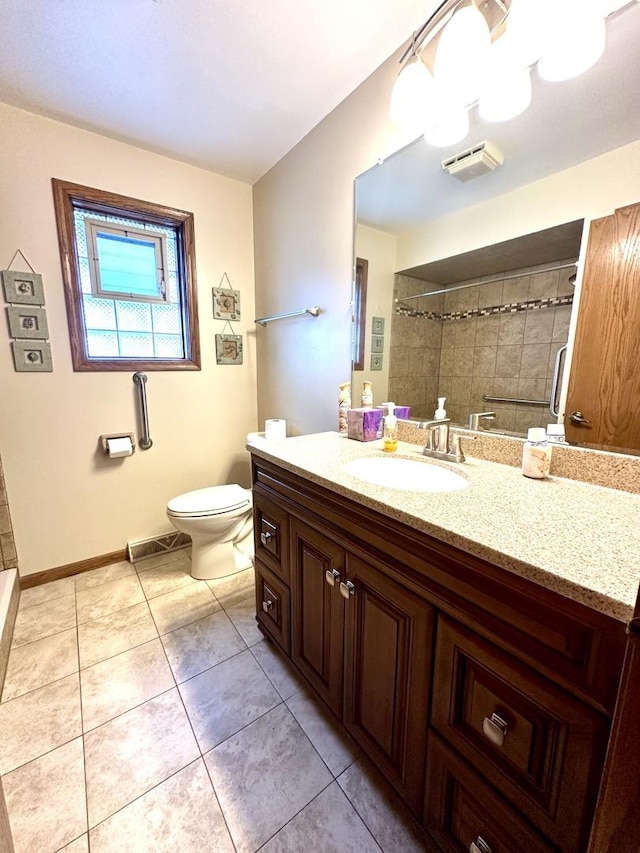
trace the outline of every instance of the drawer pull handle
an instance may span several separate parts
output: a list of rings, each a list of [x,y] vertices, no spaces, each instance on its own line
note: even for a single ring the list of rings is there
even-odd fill
[[[508,725],[506,721],[497,714],[493,713],[490,718],[485,717],[483,721],[483,733],[491,743],[499,747],[503,746],[508,730]]]
[[[262,608],[264,612],[268,613],[271,609],[273,606],[273,601],[271,600],[264,600],[262,603]]]
[[[348,600],[352,596],[355,594],[355,585],[350,581],[340,582],[340,592],[343,597]]]
[[[471,842],[469,849],[469,853],[493,853],[490,847],[482,837],[478,836],[475,842]]]
[[[273,534],[267,531],[261,532],[260,536],[260,540],[263,546],[268,546],[268,544],[273,538]]]
[[[335,569],[326,570],[325,575],[326,580],[327,584],[334,588],[336,582],[340,580],[340,573]]]

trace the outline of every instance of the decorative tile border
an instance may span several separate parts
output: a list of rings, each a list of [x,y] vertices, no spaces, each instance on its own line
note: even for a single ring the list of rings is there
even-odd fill
[[[570,294],[565,296],[544,298],[500,305],[463,311],[444,313],[421,311],[397,306],[395,310],[396,315],[414,317],[424,317],[432,320],[447,321],[502,314],[510,314],[533,310],[538,310],[546,308],[554,308],[567,305],[572,305],[574,296]]]

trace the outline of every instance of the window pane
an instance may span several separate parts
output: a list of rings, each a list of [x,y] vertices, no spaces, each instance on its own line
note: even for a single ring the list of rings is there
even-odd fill
[[[167,238],[166,244],[168,272],[176,273],[177,269],[177,242],[173,233],[170,233]]]
[[[75,211],[74,216],[77,251],[80,258],[88,258],[88,255],[86,239],[86,234],[83,223],[84,215],[79,211]]]
[[[113,300],[103,299],[98,299],[84,293],[83,298],[85,325],[88,329],[102,329],[115,330],[117,327]]]
[[[147,303],[117,301],[115,302],[117,314],[117,328],[121,331],[147,332],[152,330],[150,305]]]
[[[96,235],[96,244],[100,273],[100,291],[154,297],[161,296],[157,271],[156,242],[99,232]]]
[[[168,335],[160,334],[154,335],[155,351],[155,356],[159,358],[184,358],[184,349],[182,337],[177,335]]]
[[[153,338],[151,334],[141,334],[122,332],[124,333],[118,333],[118,337],[120,346],[120,355],[124,357],[136,357],[141,358],[154,356]]]
[[[181,325],[181,317],[178,305],[166,305],[152,304],[153,327],[154,333],[161,333],[180,334],[182,330]]]
[[[91,294],[92,292],[90,275],[89,266],[89,262],[87,258],[80,258],[79,261],[81,288],[82,292],[86,294]]]
[[[117,335],[115,332],[94,331],[88,329],[87,334],[87,347],[89,357],[118,357],[119,353]]]
[[[180,300],[179,295],[178,281],[176,273],[169,273],[167,280],[167,288],[168,301],[173,304],[177,304]]]

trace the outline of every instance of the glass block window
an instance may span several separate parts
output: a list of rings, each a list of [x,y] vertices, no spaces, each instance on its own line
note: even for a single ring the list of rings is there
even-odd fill
[[[55,180],[53,184],[59,236],[63,257],[63,271],[75,370],[199,369],[199,356],[192,214]],[[66,253],[70,263],[64,263]]]

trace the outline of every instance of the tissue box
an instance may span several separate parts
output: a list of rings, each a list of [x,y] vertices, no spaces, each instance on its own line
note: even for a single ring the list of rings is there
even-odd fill
[[[382,410],[376,409],[356,408],[347,410],[348,438],[360,441],[372,441],[380,437],[381,423],[383,416]]]
[[[411,417],[411,406],[400,406],[396,405],[394,409],[394,414],[397,418],[407,420]],[[378,409],[384,413],[386,412],[386,408],[383,406],[379,406]]]

